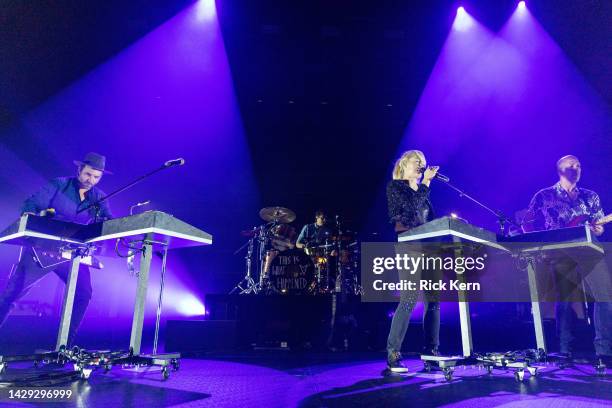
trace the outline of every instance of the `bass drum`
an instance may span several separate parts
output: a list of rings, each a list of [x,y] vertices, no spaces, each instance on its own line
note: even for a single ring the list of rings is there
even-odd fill
[[[315,286],[314,265],[310,257],[305,254],[302,250],[296,249],[282,251],[276,255],[269,266],[268,274],[271,287],[277,292],[281,294],[307,294],[311,293]]]

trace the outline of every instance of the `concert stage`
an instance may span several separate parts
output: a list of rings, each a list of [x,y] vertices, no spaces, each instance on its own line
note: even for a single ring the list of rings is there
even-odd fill
[[[262,351],[244,353],[212,354],[199,358],[182,359],[181,369],[162,382],[159,370],[124,370],[118,367],[112,369],[109,373],[92,376],[88,382],[70,381],[54,386],[73,389],[79,398],[70,404],[43,403],[44,407],[65,406],[115,406],[124,408],[173,406],[180,407],[336,407],[359,406],[392,407],[407,406],[430,407],[438,406],[475,408],[497,406],[527,407],[608,407],[612,401],[612,378],[595,376],[593,367],[584,363],[561,369],[552,364],[545,366],[536,377],[528,377],[522,382],[516,381],[511,371],[496,370],[489,375],[485,369],[471,368],[458,368],[452,381],[448,382],[440,372],[422,372],[422,365],[416,356],[407,356],[406,362],[410,372],[401,376],[385,376],[382,372],[385,367],[383,353],[298,353]],[[11,375],[24,377],[35,370],[30,367],[15,367]]]

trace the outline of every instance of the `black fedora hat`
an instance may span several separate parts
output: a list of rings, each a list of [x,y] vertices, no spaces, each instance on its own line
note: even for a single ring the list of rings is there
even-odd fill
[[[105,163],[106,159],[105,156],[99,154],[94,152],[89,152],[82,161],[74,160],[74,164],[78,166],[87,165],[97,170],[101,171],[105,174],[113,174],[113,173],[105,169]]]

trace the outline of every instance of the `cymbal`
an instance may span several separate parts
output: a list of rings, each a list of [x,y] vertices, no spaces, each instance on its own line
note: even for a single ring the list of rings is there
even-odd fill
[[[294,221],[296,217],[295,213],[291,210],[287,208],[276,206],[278,207],[267,207],[260,210],[259,214],[262,219],[269,222],[288,223]]]

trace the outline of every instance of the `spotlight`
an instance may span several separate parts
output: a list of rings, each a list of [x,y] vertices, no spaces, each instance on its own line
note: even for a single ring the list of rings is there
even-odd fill
[[[453,26],[456,30],[462,31],[465,30],[471,26],[472,24],[471,18],[462,5],[458,7],[456,17]]]
[[[199,0],[196,5],[196,17],[198,21],[203,22],[208,21],[212,21],[216,16],[216,8],[214,0]]]
[[[518,4],[518,9],[523,10],[526,8],[526,4],[525,1],[520,1]]]
[[[176,306],[177,311],[181,314],[187,316],[198,316],[205,315],[206,311],[205,306],[194,296],[190,294],[184,294],[184,296],[179,302]]]
[[[458,217],[457,213],[451,212],[450,214],[451,218],[458,218]]]

